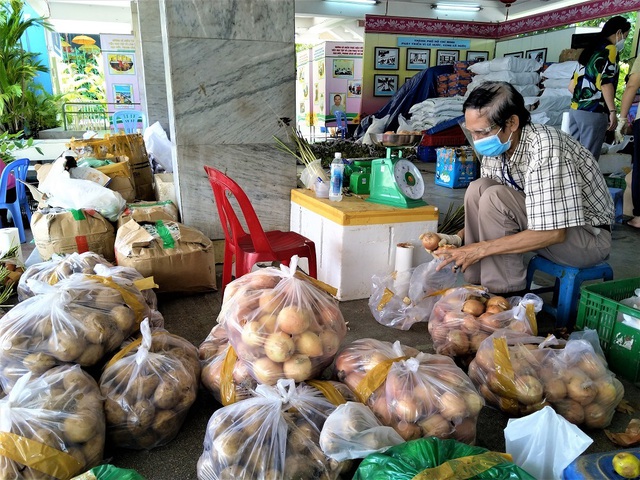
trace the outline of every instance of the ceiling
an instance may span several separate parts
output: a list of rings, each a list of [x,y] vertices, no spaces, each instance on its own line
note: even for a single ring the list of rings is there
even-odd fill
[[[366,14],[429,18],[438,18],[450,20],[470,20],[488,22],[497,22],[514,19],[564,7],[585,3],[584,0],[517,0],[508,8],[499,0],[381,0],[375,5],[357,5],[339,1],[319,0],[295,0],[295,25],[296,43],[307,43],[312,44],[322,41],[363,41],[364,33],[364,19]],[[49,17],[56,30],[62,33],[103,33],[128,34],[132,32],[131,21],[131,9],[129,0],[26,0],[40,15]],[[437,2],[477,4],[483,9],[478,12],[450,12],[440,13],[430,7]]]

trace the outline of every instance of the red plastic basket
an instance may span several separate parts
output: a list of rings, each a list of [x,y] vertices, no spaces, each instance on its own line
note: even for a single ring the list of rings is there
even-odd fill
[[[422,140],[420,144],[422,146],[459,146],[467,144],[467,140],[460,126],[456,124],[455,126],[437,133],[431,134],[424,132]]]

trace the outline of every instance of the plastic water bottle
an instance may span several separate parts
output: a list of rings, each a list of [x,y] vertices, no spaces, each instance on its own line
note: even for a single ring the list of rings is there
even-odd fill
[[[337,151],[331,164],[329,199],[332,201],[341,201],[343,197],[342,190],[344,171],[344,165],[341,153]]]

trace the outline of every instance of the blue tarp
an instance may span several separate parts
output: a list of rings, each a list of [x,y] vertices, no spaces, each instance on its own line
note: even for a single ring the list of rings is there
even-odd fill
[[[453,65],[443,65],[429,68],[420,72],[407,81],[390,100],[387,104],[375,113],[364,118],[356,130],[353,138],[358,138],[362,137],[371,124],[373,118],[381,118],[389,114],[390,117],[385,130],[397,130],[398,126],[398,117],[401,113],[406,119],[412,106],[429,98],[437,97],[437,76],[444,74],[449,74],[453,73]]]

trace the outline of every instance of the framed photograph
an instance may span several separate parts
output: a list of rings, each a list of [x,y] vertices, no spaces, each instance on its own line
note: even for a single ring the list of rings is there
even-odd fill
[[[347,96],[350,97],[361,97],[362,89],[362,80],[360,79],[357,79],[353,80],[349,80],[348,83],[348,89]]]
[[[134,108],[133,103],[133,84],[112,84],[113,89],[114,99],[115,103],[119,105],[118,109],[119,108]]]
[[[429,67],[430,61],[430,49],[423,49],[407,48],[406,69],[409,70],[423,70]]]
[[[392,70],[399,70],[399,48],[383,47],[375,47],[374,68],[379,70],[383,69]]]
[[[542,48],[538,49],[527,50],[524,58],[531,59],[532,59],[542,63],[546,62],[547,50],[547,48]]]
[[[109,67],[109,74],[116,75],[136,75],[135,62],[135,58],[134,54],[108,54],[107,58]]]
[[[489,57],[489,52],[487,51],[467,51],[466,61],[473,61],[477,62],[484,61],[488,61]]]
[[[344,92],[331,92],[328,97],[329,103],[329,111],[331,115],[335,115],[335,111],[339,110],[346,113],[346,102],[347,94]]]
[[[399,75],[394,75],[378,74],[374,76],[374,96],[393,96],[398,90]]]
[[[354,59],[333,59],[333,78],[353,78],[354,72]]]
[[[523,52],[522,51],[518,52],[505,53],[504,56],[504,57],[508,57],[523,58]]]
[[[458,61],[459,61],[459,50],[437,50],[437,60],[436,65],[451,65]]]

